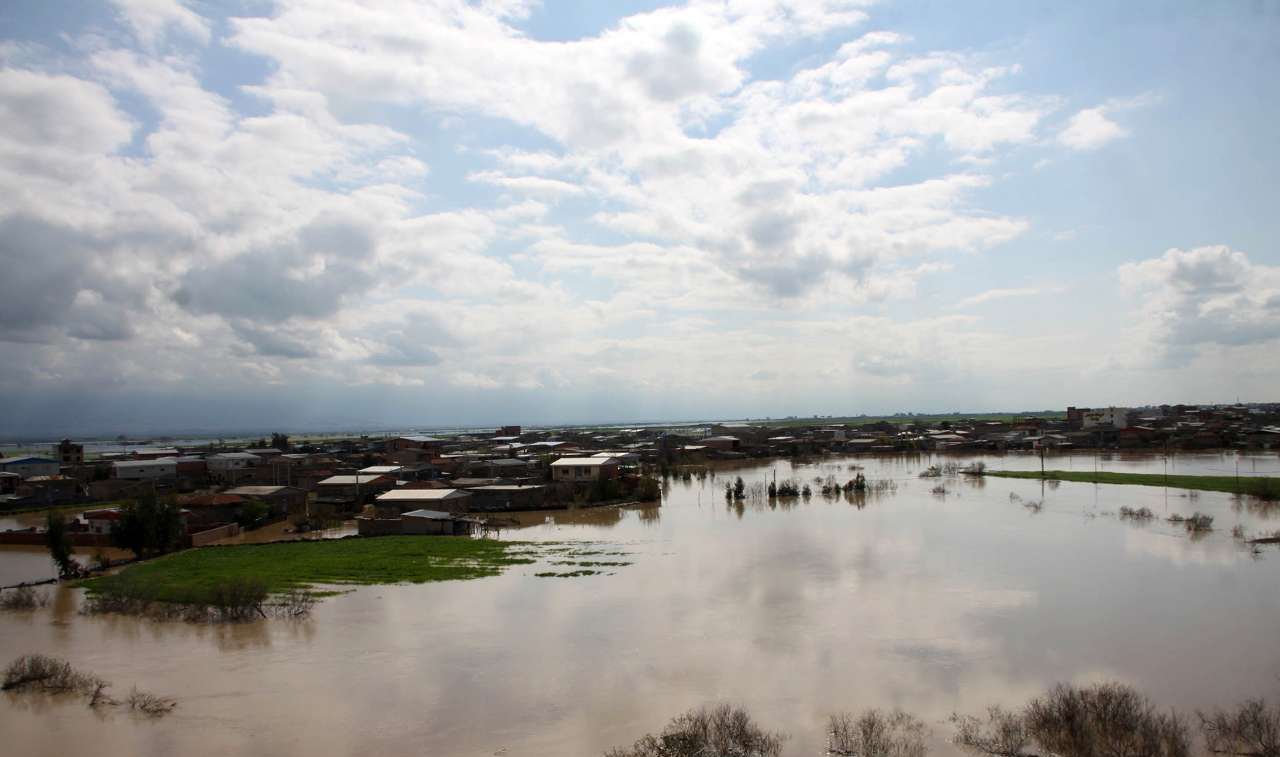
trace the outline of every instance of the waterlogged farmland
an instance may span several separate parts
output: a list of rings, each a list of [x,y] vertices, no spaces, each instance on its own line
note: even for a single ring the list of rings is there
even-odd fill
[[[28,652],[54,655],[105,677],[178,698],[181,704],[161,721],[93,711],[75,702],[0,697],[0,726],[16,754],[56,754],[90,745],[105,755],[192,753],[534,755],[592,755],[630,743],[688,708],[723,700],[745,706],[764,727],[789,734],[783,754],[821,754],[826,718],[837,711],[901,707],[924,719],[943,754],[952,711],[979,713],[989,704],[1020,705],[1056,682],[1122,681],[1148,693],[1157,705],[1207,709],[1257,695],[1279,696],[1280,549],[1254,550],[1231,533],[1262,534],[1280,529],[1280,507],[1217,492],[953,475],[921,479],[928,467],[981,460],[995,470],[1039,470],[1038,456],[950,458],[925,456],[827,458],[809,465],[758,461],[668,481],[662,507],[525,514],[501,538],[543,544],[533,563],[515,562],[476,579],[353,587],[319,602],[309,619],[211,625],[79,614],[80,590],[60,589],[46,609],[0,614],[0,634],[9,659]],[[1048,469],[1214,475],[1277,475],[1277,456],[1201,455],[1049,458]],[[811,498],[725,500],[724,483],[742,475],[748,490],[760,489],[775,477],[811,485]],[[872,484],[867,495],[822,496],[821,481],[851,479],[859,472]],[[1213,530],[1190,533],[1170,516],[1211,515]],[[1151,519],[1121,518],[1121,508],[1151,510]],[[33,559],[31,553],[4,552],[0,562]]]

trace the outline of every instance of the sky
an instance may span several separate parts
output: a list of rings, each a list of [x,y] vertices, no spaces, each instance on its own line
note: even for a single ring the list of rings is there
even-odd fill
[[[823,0],[644,2],[465,0],[188,0],[13,0],[0,14],[0,435],[181,429],[393,427],[1013,410],[1184,402],[1274,401],[1280,366],[1280,139],[1280,2],[978,2]]]

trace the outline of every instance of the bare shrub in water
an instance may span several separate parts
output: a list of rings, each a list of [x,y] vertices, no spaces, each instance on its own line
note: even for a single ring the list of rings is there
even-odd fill
[[[1208,715],[1198,713],[1207,749],[1214,754],[1237,755],[1243,757],[1280,757],[1280,707],[1269,707],[1264,699],[1247,700],[1234,711],[1226,712],[1221,711]]]
[[[18,611],[25,610],[31,610],[46,606],[49,598],[45,592],[39,592],[30,586],[21,586],[13,589],[0,592],[0,610]]]
[[[20,656],[6,668],[3,683],[0,688],[7,691],[32,688],[55,693],[68,692],[91,693],[104,683],[95,676],[76,671],[67,661],[58,658],[36,654]]]
[[[1189,730],[1185,720],[1175,712],[1158,713],[1146,698],[1131,687],[1116,683],[1104,683],[1085,688],[1060,684],[1028,704],[1021,714],[992,709],[985,723],[977,718],[953,716],[958,728],[956,743],[979,752],[1007,757],[1030,754],[1023,750],[1030,742],[1049,753],[1063,757],[1189,757],[1191,750]]]
[[[209,604],[217,618],[225,621],[238,622],[266,616],[263,606],[268,596],[268,592],[265,583],[251,578],[233,578],[218,584],[209,592]]]
[[[1119,511],[1119,516],[1122,519],[1146,521],[1154,518],[1154,514],[1149,508],[1143,507],[1135,509],[1127,506],[1122,506]]]
[[[895,711],[888,714],[872,709],[855,718],[847,714],[832,715],[829,725],[830,744],[828,750],[829,755],[844,757],[922,757],[928,752],[924,741],[928,732],[923,722],[902,711]]]
[[[986,720],[971,716],[961,716],[954,713],[951,719],[956,726],[957,732],[954,740],[957,745],[979,752],[1006,757],[1013,757],[1021,754],[1030,741],[1030,737],[1025,720],[1021,713],[1007,710],[997,706],[989,707]]]
[[[1037,742],[1048,751],[1070,757],[1129,757],[1136,755],[1155,757],[1187,757],[1190,752],[1190,740],[1186,722],[1175,713],[1157,713],[1146,698],[1131,687],[1115,683],[1105,683],[1082,689],[1065,685],[1057,685],[1043,697],[1034,700],[1027,706],[1026,717],[1029,731]]]
[[[765,731],[756,725],[745,710],[727,705],[696,709],[674,718],[659,735],[646,735],[629,748],[615,749],[606,753],[606,757],[709,757],[722,755],[736,757],[777,757],[781,752],[783,736]]]
[[[275,614],[280,616],[297,618],[308,616],[311,612],[317,600],[314,593],[299,589],[292,589],[279,597],[272,607]]]
[[[176,700],[144,692],[134,688],[131,692],[127,702],[131,710],[152,716],[158,716],[166,714],[176,707]]]
[[[1188,532],[1196,532],[1212,530],[1212,525],[1214,517],[1197,512],[1183,522]]]

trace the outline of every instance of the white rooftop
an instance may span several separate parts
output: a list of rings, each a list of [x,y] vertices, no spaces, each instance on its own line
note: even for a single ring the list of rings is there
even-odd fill
[[[558,459],[551,464],[552,467],[579,466],[583,467],[600,466],[618,462],[617,458],[613,457],[567,457]]]
[[[376,501],[383,502],[416,501],[426,501],[452,499],[471,496],[469,492],[456,489],[400,489],[387,492],[378,496]]]

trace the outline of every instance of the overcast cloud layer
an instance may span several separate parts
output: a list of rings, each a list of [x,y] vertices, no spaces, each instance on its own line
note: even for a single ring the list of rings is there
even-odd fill
[[[0,345],[1,433],[292,426],[467,424],[1032,408],[1172,401],[1275,400],[1280,312],[1275,139],[1278,11],[1269,5],[1079,7],[1053,15],[995,3],[952,18],[929,3],[739,0],[608,10],[609,4],[479,0],[247,3],[242,7],[171,0],[119,0],[86,16],[79,4],[12,3],[0,19]]]

